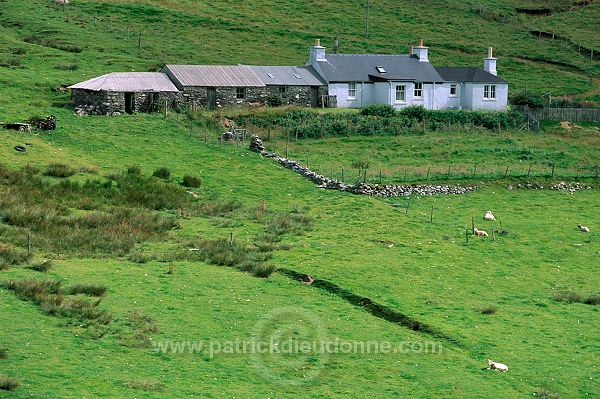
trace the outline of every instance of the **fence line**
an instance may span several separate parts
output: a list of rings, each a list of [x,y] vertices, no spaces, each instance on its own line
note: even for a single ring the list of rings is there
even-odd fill
[[[517,106],[516,109],[532,116],[539,120],[563,121],[578,122],[600,122],[600,108],[554,108],[534,109],[524,106]]]

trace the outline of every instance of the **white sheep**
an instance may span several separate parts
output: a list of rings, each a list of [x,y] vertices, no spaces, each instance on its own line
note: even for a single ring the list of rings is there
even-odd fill
[[[590,229],[588,227],[580,225],[578,225],[579,230],[582,232],[589,233],[590,231]]]
[[[494,370],[498,370],[502,372],[507,372],[508,370],[508,366],[504,364],[492,361],[491,359],[487,359],[489,368],[490,369]]]
[[[491,221],[495,221],[496,219],[492,212],[488,210],[485,215],[484,218],[486,220]]]
[[[67,5],[69,4],[69,0],[55,0],[55,3],[58,5]]]
[[[484,237],[488,237],[488,233],[485,231],[479,230],[476,228],[474,228],[474,235],[477,236]]]

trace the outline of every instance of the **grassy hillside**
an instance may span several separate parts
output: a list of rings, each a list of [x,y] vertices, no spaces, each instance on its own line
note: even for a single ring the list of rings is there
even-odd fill
[[[593,89],[588,76],[598,76],[598,61],[589,62],[572,50],[529,36],[526,29],[555,17],[518,16],[512,11],[524,2],[372,2],[370,38],[362,35],[362,2],[315,2],[73,1],[67,12],[46,1],[0,1],[0,121],[18,121],[36,115],[56,114],[59,127],[53,132],[0,133],[0,286],[0,398],[85,397],[211,397],[319,397],[512,398],[535,397],[592,398],[598,393],[597,271],[599,253],[598,189],[575,192],[509,190],[493,182],[473,193],[454,196],[379,199],[317,189],[311,182],[239,146],[218,144],[216,128],[201,118],[190,122],[185,115],[126,115],[118,117],[77,117],[68,106],[68,95],[56,88],[113,70],[154,70],[163,62],[250,63],[302,63],[312,38],[339,35],[345,52],[399,52],[422,36],[430,43],[433,62],[452,65],[480,64],[486,45],[497,47],[500,71],[515,87],[562,93],[584,93]],[[344,167],[366,157],[377,168],[412,167],[421,173],[428,164],[517,163],[523,156],[543,168],[552,162],[567,170],[598,162],[597,125],[566,131],[557,127],[540,133],[475,131],[429,132],[405,136],[311,140],[284,143],[275,133],[269,146],[311,156],[323,167]],[[408,345],[409,351],[265,356],[202,350],[191,353],[156,352],[152,343],[245,341],[256,335],[284,342],[284,338],[333,342],[385,342]],[[504,229],[509,233],[492,238],[464,238],[473,217],[479,229]],[[68,164],[71,177],[47,176],[49,163]],[[487,357],[510,365],[508,374],[485,370]],[[583,41],[591,27],[580,26],[562,34]],[[184,174],[201,178],[200,188],[181,188]],[[159,166],[171,169],[168,180],[149,177]],[[296,276],[307,273],[318,280],[311,286],[301,285]],[[22,279],[62,280],[59,288]],[[499,222],[483,222],[482,215],[491,208]],[[530,2],[531,7],[559,6],[564,2]],[[25,281],[39,291],[15,291]],[[256,277],[256,271],[277,269],[267,278]],[[576,230],[579,222],[592,228],[588,235]],[[43,259],[52,259],[51,269],[43,273]],[[100,297],[88,295],[104,287],[108,291]],[[442,350],[424,350],[432,343]],[[8,392],[11,381],[21,386]],[[142,30],[140,48],[135,33]]]

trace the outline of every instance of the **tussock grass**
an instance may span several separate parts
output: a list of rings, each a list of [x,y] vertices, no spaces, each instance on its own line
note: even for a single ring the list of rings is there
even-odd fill
[[[43,260],[43,261],[35,263],[30,264],[28,267],[33,270],[40,272],[47,272],[53,267],[53,263],[52,260]]]
[[[266,232],[276,236],[280,236],[286,234],[298,235],[312,228],[312,220],[308,215],[293,213],[276,213],[271,218],[266,221],[265,226]]]
[[[6,349],[4,348],[0,348],[0,359],[6,359],[8,357],[8,353]]]
[[[34,44],[41,46],[48,47],[72,53],[80,53],[83,51],[83,47],[68,43],[57,39],[51,38],[46,38],[35,35],[27,35],[22,40],[27,43]]]
[[[60,163],[53,163],[48,165],[44,173],[47,176],[55,177],[60,178],[64,178],[69,177],[74,175],[78,172],[77,169],[71,168],[69,165]]]
[[[184,175],[183,178],[182,182],[183,186],[191,188],[195,188],[200,187],[201,183],[201,179],[198,177],[190,175]]]
[[[541,389],[534,392],[535,396],[541,399],[561,399],[560,395],[557,394],[550,391],[546,389]]]
[[[82,297],[66,297],[62,289],[62,282],[59,280],[47,280],[29,279],[25,278],[16,280],[8,280],[3,283],[4,287],[14,292],[19,298],[36,303],[41,310],[49,314],[57,316],[94,324],[108,324],[111,320],[111,315],[105,310],[98,307],[100,300],[92,300]]]
[[[600,294],[584,294],[571,290],[564,290],[553,293],[552,297],[555,301],[569,303],[580,303],[592,305],[600,305]]]
[[[164,180],[168,180],[170,176],[171,173],[169,169],[165,167],[160,167],[153,172],[153,176]]]
[[[479,313],[486,315],[491,315],[496,313],[498,309],[494,306],[486,306],[479,309]]]
[[[135,380],[129,380],[124,382],[123,385],[129,388],[141,390],[151,392],[159,392],[163,391],[165,387],[162,383],[154,380],[146,379],[137,379]]]
[[[0,270],[3,270],[11,266],[18,265],[29,262],[32,256],[27,250],[19,248],[13,245],[5,243],[0,243]]]
[[[155,320],[151,317],[144,314],[139,311],[133,311],[127,315],[126,321],[125,323],[128,328],[128,330],[119,334],[119,339],[124,346],[135,348],[146,348],[151,346],[151,338],[147,335],[150,334],[157,333],[159,329]]]
[[[212,199],[212,200],[199,203],[193,209],[200,214],[208,216],[227,216],[243,207],[240,201],[234,200],[224,200]]]
[[[11,391],[13,391],[17,389],[20,385],[20,383],[15,380],[11,378],[6,376],[0,375],[0,390]]]
[[[69,287],[66,291],[68,294],[73,295],[82,294],[95,297],[100,297],[105,295],[107,291],[107,287],[103,285],[89,284],[77,284]]]

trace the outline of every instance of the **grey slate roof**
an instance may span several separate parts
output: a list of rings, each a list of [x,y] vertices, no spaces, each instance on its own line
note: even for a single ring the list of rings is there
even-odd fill
[[[437,72],[443,77],[445,81],[484,83],[507,83],[507,81],[484,70],[476,67],[436,67]]]
[[[82,82],[69,86],[70,89],[77,89],[97,91],[137,92],[178,92],[177,88],[165,74],[157,72],[116,72],[107,74]]]
[[[265,85],[288,86],[322,86],[326,84],[317,74],[313,67],[285,66],[249,66],[255,72]]]
[[[237,65],[233,66],[203,65],[166,65],[163,71],[168,74],[179,83],[181,87],[189,86],[228,87],[264,87],[265,85],[253,70],[248,66]]]
[[[420,62],[418,58],[414,55],[382,55],[360,54],[326,54],[326,61],[317,61],[317,67],[328,82],[353,82],[370,81],[370,75],[377,75],[378,78],[389,80],[400,80],[424,82],[443,82],[443,79],[429,62]],[[386,72],[382,74],[377,70],[376,66],[382,66]]]

